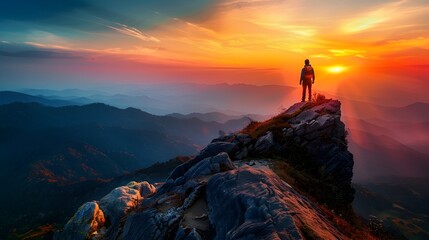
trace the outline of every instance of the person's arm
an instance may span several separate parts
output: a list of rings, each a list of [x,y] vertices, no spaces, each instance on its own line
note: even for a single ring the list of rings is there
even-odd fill
[[[315,75],[314,68],[312,68],[313,74],[313,85],[315,80]]]
[[[304,67],[301,71],[300,81],[300,85],[301,85],[304,77]]]

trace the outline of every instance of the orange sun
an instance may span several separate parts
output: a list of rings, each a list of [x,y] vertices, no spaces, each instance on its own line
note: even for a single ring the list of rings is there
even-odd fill
[[[341,73],[347,70],[347,67],[338,65],[336,66],[330,66],[326,68],[326,71],[330,73],[337,74]]]

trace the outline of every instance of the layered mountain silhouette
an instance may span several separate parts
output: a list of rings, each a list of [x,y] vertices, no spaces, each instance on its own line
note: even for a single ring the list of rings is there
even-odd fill
[[[19,91],[32,95],[42,95],[51,99],[60,99],[85,104],[99,102],[118,107],[123,108],[131,107],[141,109],[150,113],[160,115],[170,114],[175,112],[185,114],[196,112],[219,112],[230,115],[246,115],[250,113],[255,113],[265,115],[278,112],[278,107],[285,103],[285,96],[292,92],[296,88],[287,86],[273,85],[258,86],[245,84],[210,84],[178,83],[180,84],[132,86],[114,86],[115,93],[93,90],[89,90],[69,89],[56,91],[43,89],[24,89]]]
[[[354,181],[360,183],[367,182],[380,177],[389,177],[394,175],[399,178],[412,176],[427,177],[429,166],[429,155],[426,146],[429,146],[429,139],[426,134],[429,130],[429,103],[425,103],[419,102],[400,107],[386,106],[371,103],[352,100],[344,98],[342,99],[343,113],[342,119],[347,126],[349,146],[355,157],[355,168]]]
[[[171,171],[164,183],[159,183],[137,180],[116,188],[102,198],[83,204],[65,226],[63,231],[56,233],[55,238],[60,239],[253,239],[357,239],[357,235],[366,239],[379,239],[354,215],[351,205],[354,193],[351,183],[353,172],[353,156],[347,149],[345,125],[341,121],[340,102],[319,96],[316,102],[298,103],[276,116],[263,122],[253,122],[240,131],[214,139],[196,156],[181,164]]]
[[[361,161],[356,162],[356,171],[361,173],[354,179],[359,182],[363,182],[382,176],[422,177],[427,177],[429,174],[429,156],[397,141],[394,139],[386,135],[375,135],[374,132],[370,133],[364,131],[360,131],[352,128],[349,140],[351,150]]]
[[[77,103],[70,101],[58,99],[48,99],[44,97],[40,96],[35,96],[17,92],[11,91],[0,91],[0,105],[13,103],[15,102],[30,103],[34,102],[35,103],[39,103],[44,105],[58,107],[60,106],[77,105]]]
[[[213,121],[221,123],[240,118],[247,117],[250,119],[257,121],[262,121],[270,118],[270,116],[261,115],[255,114],[251,114],[238,116],[234,115],[229,115],[218,112],[209,112],[207,113],[194,113],[186,114],[174,113],[166,115],[182,119],[187,119],[196,118],[205,121]]]

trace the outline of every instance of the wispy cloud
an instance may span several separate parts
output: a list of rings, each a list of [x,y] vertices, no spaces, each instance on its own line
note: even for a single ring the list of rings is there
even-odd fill
[[[105,26],[118,32],[129,36],[137,38],[144,41],[153,42],[160,42],[160,40],[153,36],[148,35],[144,33],[138,29],[134,27],[128,26],[124,24],[118,23],[116,23],[116,26],[109,25],[105,25]]]
[[[332,59],[332,57],[328,55],[324,54],[312,54],[314,55],[310,55],[310,57],[315,58]]]
[[[69,48],[55,45],[50,45],[34,43],[35,42],[15,43],[6,42],[0,41],[0,56],[12,57],[27,58],[35,58],[52,59],[56,58],[67,59],[74,59],[83,58],[86,57],[82,54],[77,53],[73,51],[69,51]]]
[[[335,56],[351,56],[362,55],[360,54],[367,52],[365,51],[360,50],[346,49],[330,49],[329,52],[330,52]]]
[[[69,58],[92,59],[100,57],[104,57],[107,55],[114,57],[120,57],[128,59],[141,59],[142,56],[151,56],[156,52],[165,50],[164,48],[154,47],[147,47],[135,46],[127,48],[105,48],[101,49],[91,48],[75,48],[67,46],[36,42],[13,43],[9,43],[0,42],[0,56],[31,58]]]
[[[346,33],[356,33],[366,31],[370,29],[377,29],[389,30],[397,28],[410,27],[410,25],[401,23],[406,20],[405,19],[414,17],[423,14],[427,14],[429,11],[429,6],[414,6],[409,4],[412,1],[402,0],[400,1],[390,2],[383,5],[375,9],[362,13],[351,18],[345,21],[341,26],[341,30]],[[386,23],[395,23],[393,26]]]
[[[281,3],[284,1],[282,0],[231,0],[233,1],[229,0],[221,4],[219,4],[219,7],[225,9],[238,9],[252,7],[258,7],[263,6],[276,4]]]
[[[49,44],[34,42],[24,42],[24,44],[25,44],[39,48],[45,48],[54,49],[69,50],[73,50],[73,49],[67,46],[53,44]]]

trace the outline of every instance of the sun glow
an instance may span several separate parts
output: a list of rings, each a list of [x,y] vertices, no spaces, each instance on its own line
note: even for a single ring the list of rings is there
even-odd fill
[[[347,70],[347,67],[341,66],[330,66],[326,68],[326,71],[330,72],[328,73],[338,74],[343,72]]]

